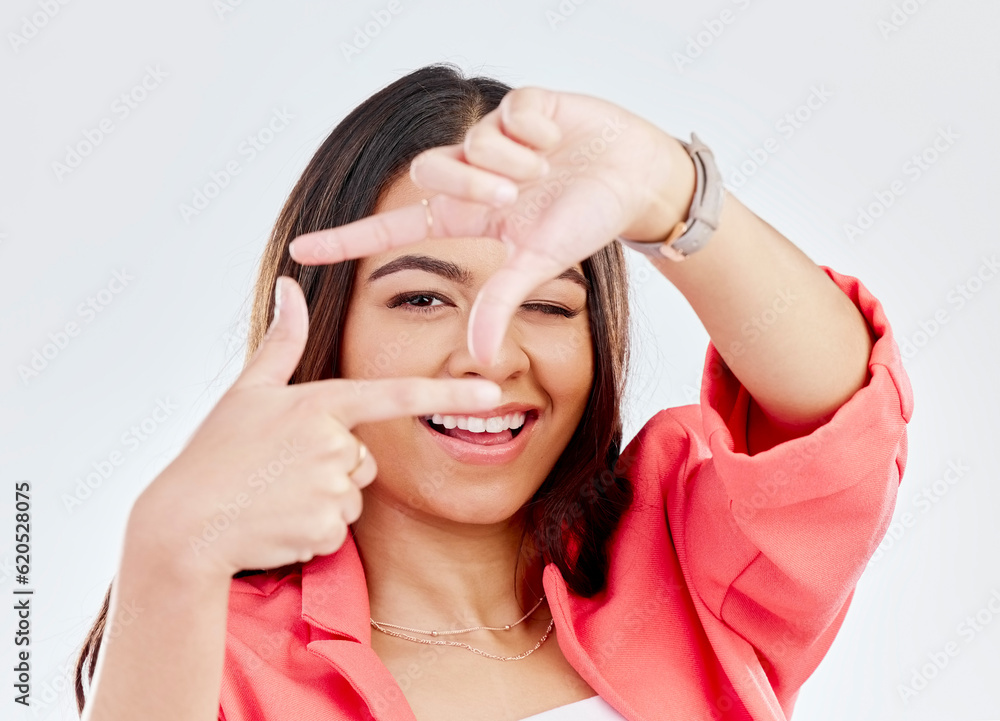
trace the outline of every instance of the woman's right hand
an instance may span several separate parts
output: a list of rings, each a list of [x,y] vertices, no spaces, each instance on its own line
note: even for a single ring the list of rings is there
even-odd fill
[[[292,278],[282,277],[278,281],[275,317],[256,354],[192,436],[181,453],[137,499],[129,519],[126,541],[158,553],[186,570],[228,577],[239,570],[277,567],[337,551],[346,540],[347,526],[361,516],[362,500],[360,489],[374,480],[378,469],[370,453],[355,471],[360,441],[350,432],[354,425],[405,416],[483,411],[500,404],[500,390],[492,381],[464,379],[390,378],[367,381],[336,379],[287,385],[305,347],[309,316],[302,290]]]

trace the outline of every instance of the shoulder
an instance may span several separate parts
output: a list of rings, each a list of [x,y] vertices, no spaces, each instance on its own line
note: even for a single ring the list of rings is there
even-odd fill
[[[661,482],[669,478],[684,478],[703,460],[709,456],[707,441],[704,436],[702,413],[700,405],[688,405],[664,409],[658,412],[647,421],[623,450],[616,466],[616,472],[638,482],[653,477]]]

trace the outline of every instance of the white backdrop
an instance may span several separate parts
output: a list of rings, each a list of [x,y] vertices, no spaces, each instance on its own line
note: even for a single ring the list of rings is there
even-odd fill
[[[731,191],[820,263],[858,277],[880,299],[899,338],[915,392],[909,459],[890,536],[861,580],[845,623],[823,664],[801,691],[795,719],[1000,719],[1000,544],[997,423],[1000,284],[996,162],[1000,159],[1000,4],[993,0],[844,0],[838,3],[738,0],[703,3],[591,0],[476,4],[454,0],[268,3],[261,0],[185,0],[177,2],[6,0],[0,13],[2,96],[0,227],[0,374],[3,487],[0,493],[0,607],[3,718],[73,719],[71,664],[116,566],[125,519],[133,500],[170,460],[238,372],[242,362],[249,292],[267,234],[286,195],[320,141],[351,108],[387,83],[426,63],[446,60],[517,86],[529,84],[605,97],[686,140],[693,129],[713,149]],[[627,410],[626,441],[658,409],[694,401],[708,336],[681,296],[639,256],[629,253],[634,275],[636,357]],[[32,588],[32,709],[14,704],[14,588]],[[17,584],[14,557],[15,482],[31,482],[32,554],[28,585]],[[228,166],[240,171],[194,215],[181,209]],[[80,480],[104,472],[92,491]]]

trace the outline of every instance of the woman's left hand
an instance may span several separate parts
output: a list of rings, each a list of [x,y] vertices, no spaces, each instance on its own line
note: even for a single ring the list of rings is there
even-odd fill
[[[484,363],[493,360],[515,311],[536,287],[593,254],[620,235],[635,240],[664,238],[675,224],[684,218],[694,190],[694,166],[680,142],[650,123],[616,105],[591,96],[528,87],[511,90],[497,107],[470,128],[461,144],[432,148],[413,158],[409,176],[429,197],[431,226],[422,203],[377,214],[347,225],[299,236],[289,250],[294,260],[305,265],[333,263],[381,252],[431,237],[492,237],[504,242],[509,253],[505,264],[485,282],[471,310],[468,333],[469,350]]]

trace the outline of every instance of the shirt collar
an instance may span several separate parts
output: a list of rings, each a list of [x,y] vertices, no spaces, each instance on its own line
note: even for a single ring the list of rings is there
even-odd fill
[[[331,633],[371,646],[370,604],[364,571],[353,534],[350,530],[342,547],[332,554],[315,557],[302,566],[302,618],[312,625],[317,626]],[[571,606],[572,602],[565,581],[554,563],[548,563],[543,572],[543,583],[550,608],[554,605]]]
[[[371,647],[370,605],[363,567],[350,529],[342,547],[332,554],[314,557],[302,567],[302,618],[313,625],[318,626],[335,635],[343,636]]]
[[[340,639],[314,639],[307,644],[310,651],[324,658],[350,680],[378,719],[415,720],[402,694],[385,700],[384,689],[398,689],[392,676],[371,649],[370,605],[364,571],[353,535],[350,531],[342,547],[332,554],[313,558],[302,566],[302,618],[312,626],[322,628]],[[585,613],[592,601],[578,598],[571,593],[556,564],[548,562],[543,571],[543,585],[559,634],[556,638],[568,660],[602,696],[615,702],[616,707],[629,708],[617,690],[611,687],[589,657],[577,634],[578,617]]]

